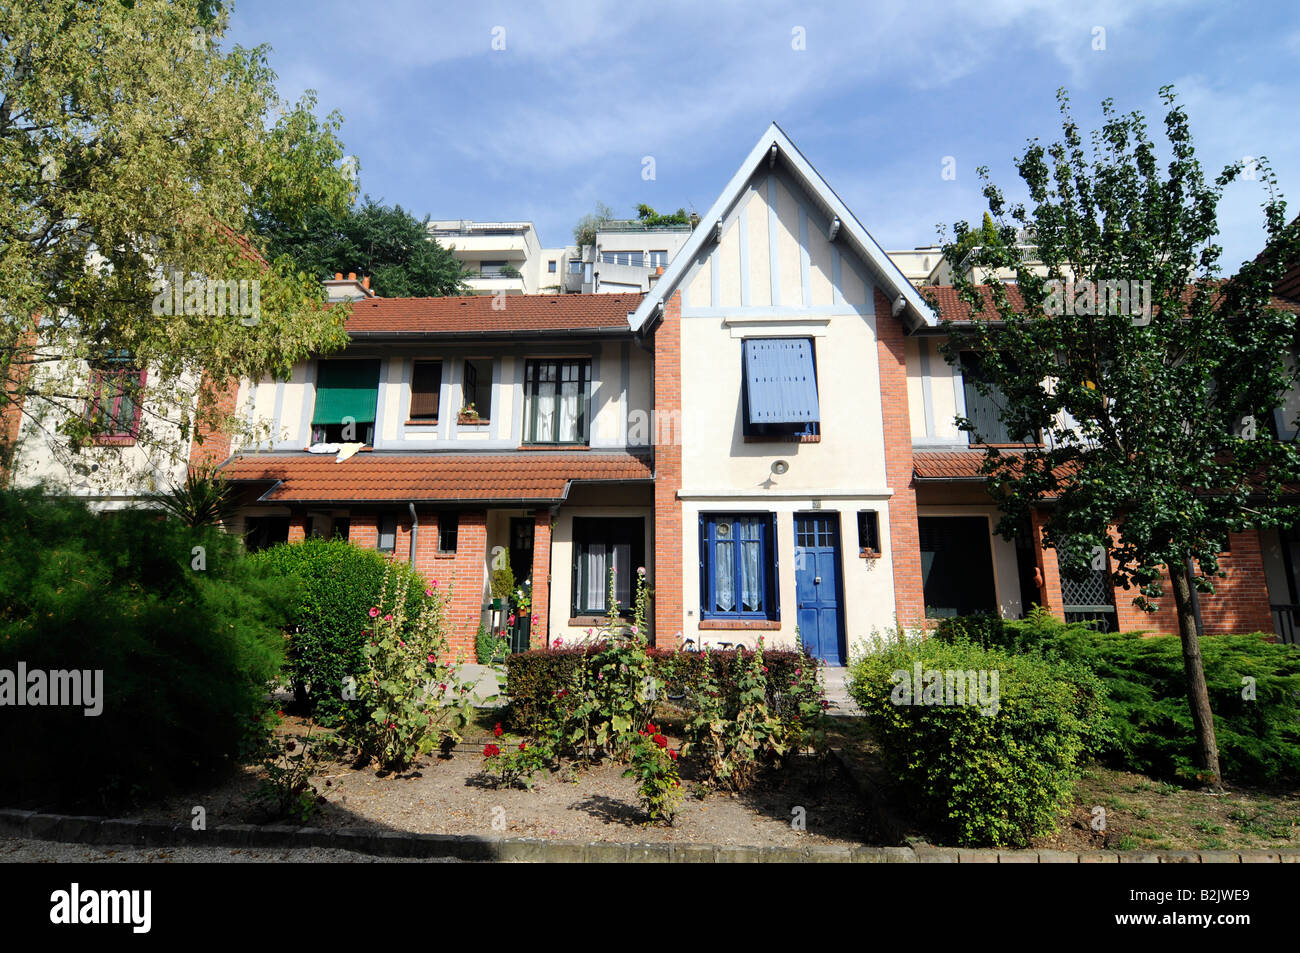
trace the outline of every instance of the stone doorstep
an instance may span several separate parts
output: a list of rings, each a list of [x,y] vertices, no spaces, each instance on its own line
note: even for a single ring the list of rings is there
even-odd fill
[[[1076,852],[1051,850],[1005,851],[930,847],[809,846],[792,848],[687,844],[557,841],[534,838],[502,838],[346,828],[332,830],[286,825],[224,824],[195,832],[187,822],[172,824],[123,818],[45,814],[24,810],[0,809],[0,834],[72,843],[144,846],[221,846],[255,848],[331,848],[388,857],[452,857],[467,861],[602,863],[606,862],[839,863],[1300,863],[1300,849],[1241,851],[1110,851]]]

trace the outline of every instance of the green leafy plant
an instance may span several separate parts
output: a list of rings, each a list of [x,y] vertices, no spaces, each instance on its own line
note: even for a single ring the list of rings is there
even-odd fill
[[[268,751],[263,761],[263,766],[266,776],[259,784],[255,797],[272,819],[288,818],[304,824],[319,810],[320,798],[311,780],[318,768],[320,754],[311,741],[311,729],[305,735],[268,742]]]
[[[183,483],[173,486],[169,492],[151,497],[153,502],[167,511],[184,525],[195,527],[215,526],[228,521],[234,514],[237,508],[232,486],[229,482],[201,469],[191,469]]]
[[[639,782],[638,791],[641,804],[652,823],[672,824],[681,798],[681,783],[678,768],[678,751],[670,747],[667,739],[654,724],[649,724],[639,731],[629,746],[629,766],[622,776],[634,778]]]
[[[476,661],[481,665],[491,665],[508,654],[509,648],[509,640],[503,633],[490,631],[487,626],[480,624],[477,631],[475,644],[476,652]]]
[[[295,592],[288,637],[289,663],[285,672],[299,702],[321,725],[336,725],[351,702],[344,698],[344,678],[355,677],[364,665],[362,649],[369,635],[359,623],[373,606],[385,614],[392,613],[397,591],[407,593],[408,611],[414,618],[426,587],[422,576],[407,563],[391,561],[376,551],[364,549],[340,539],[310,538],[297,542],[278,545],[249,556],[251,563],[265,575],[287,579]],[[385,579],[392,575],[391,583],[385,588]],[[429,588],[437,589],[436,580]]]
[[[498,722],[494,729],[495,742],[486,745],[483,752],[483,775],[493,788],[506,788],[517,786],[529,789],[533,788],[535,774],[551,766],[553,755],[550,738],[543,732],[538,738],[520,740],[514,747],[508,744],[504,750],[500,746],[504,731]]]
[[[447,740],[457,741],[471,714],[470,684],[458,681],[447,645],[443,595],[432,587],[424,591],[425,598],[413,604],[408,617],[407,584],[397,572],[391,572],[385,579],[379,602],[383,603],[391,585],[395,592],[392,611],[384,614],[377,605],[368,610],[372,626],[362,650],[364,665],[356,677],[358,708],[349,710],[344,736],[359,749],[361,760],[377,762],[382,771],[401,771]]]

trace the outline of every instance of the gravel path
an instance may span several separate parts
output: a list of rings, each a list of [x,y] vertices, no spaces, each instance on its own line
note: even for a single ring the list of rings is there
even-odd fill
[[[218,847],[136,847],[121,845],[85,845],[19,838],[0,837],[0,863],[270,863],[285,862],[334,863],[459,862],[452,858],[394,858],[380,857],[343,850],[321,848],[261,849]]]

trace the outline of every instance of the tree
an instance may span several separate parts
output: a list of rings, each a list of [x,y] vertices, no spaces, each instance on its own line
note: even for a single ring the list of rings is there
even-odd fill
[[[221,49],[228,4],[214,0],[134,0],[130,3],[51,0],[0,6],[0,365],[5,380],[0,411],[20,413],[73,473],[98,468],[101,479],[124,463],[124,454],[92,451],[107,380],[113,383],[112,405],[142,409],[133,441],[158,455],[151,467],[184,454],[190,435],[230,423],[215,393],[229,379],[287,373],[302,356],[344,344],[345,309],[325,310],[320,286],[285,258],[268,261],[246,237],[252,208],[342,210],[350,203],[354,187],[344,168],[337,113],[317,119],[313,93],[290,105],[277,97],[265,47]]]
[[[614,219],[614,210],[601,202],[597,202],[595,211],[582,217],[574,228],[574,242],[580,248],[585,245],[594,245],[597,230],[603,225]]]
[[[697,215],[694,222],[692,216],[686,212],[684,208],[679,208],[676,212],[669,214],[659,214],[651,207],[645,204],[640,204],[637,208],[639,222],[648,227],[656,227],[676,225],[693,225],[699,220]]]
[[[1296,318],[1270,306],[1271,289],[1300,250],[1300,225],[1287,223],[1274,176],[1263,159],[1253,171],[1264,186],[1265,251],[1223,281],[1215,211],[1226,186],[1241,176],[1246,166],[1233,164],[1208,183],[1195,154],[1187,116],[1168,86],[1161,90],[1168,164],[1162,169],[1141,113],[1118,114],[1110,100],[1103,102],[1103,122],[1086,147],[1063,90],[1059,93],[1064,139],[1045,148],[1033,139],[1016,162],[1031,204],[1008,204],[983,167],[984,194],[1002,239],[976,252],[977,265],[1016,270],[1015,290],[995,279],[982,289],[956,268],[958,247],[969,229],[958,222],[957,241],[944,247],[968,315],[944,314],[950,333],[944,356],[955,362],[964,346],[981,353],[981,390],[1001,394],[1001,418],[1011,434],[1042,434],[1042,443],[1015,454],[987,448],[983,467],[1003,515],[998,530],[1007,538],[1036,506],[1052,502],[1044,543],[1057,549],[1064,571],[1076,574],[1109,551],[1111,583],[1138,591],[1134,603],[1147,610],[1163,595],[1162,576],[1168,573],[1178,616],[1188,694],[1205,781],[1221,784],[1214,728],[1201,661],[1194,591],[1209,592],[1230,532],[1291,523],[1298,515],[1282,493],[1299,468],[1297,445],[1271,440],[1267,422],[1297,379],[1285,360],[1297,341]],[[1016,244],[1014,222],[1034,237],[1032,250]]]
[[[308,209],[305,214],[288,218],[264,210],[257,217],[257,231],[265,237],[272,253],[289,255],[305,273],[323,281],[336,273],[354,272],[371,275],[373,291],[384,297],[444,296],[465,293],[464,268],[448,248],[441,245],[428,233],[428,215],[422,221],[399,206],[385,206],[366,195],[364,203],[337,213],[327,208]]]

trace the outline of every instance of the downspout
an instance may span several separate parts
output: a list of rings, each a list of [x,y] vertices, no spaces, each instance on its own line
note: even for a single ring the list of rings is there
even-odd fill
[[[415,568],[416,559],[419,522],[413,502],[408,502],[408,507],[411,518],[410,551],[409,561],[412,568]]]

